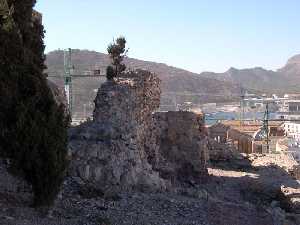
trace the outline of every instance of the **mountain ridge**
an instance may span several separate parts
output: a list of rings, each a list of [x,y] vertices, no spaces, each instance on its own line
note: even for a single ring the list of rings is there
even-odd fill
[[[265,93],[270,94],[300,93],[300,55],[296,55],[288,60],[285,66],[275,71],[271,70],[267,70],[261,67],[257,67],[244,69],[237,69],[232,67],[224,73],[204,72],[199,74],[165,64],[130,58],[125,58],[124,63],[131,69],[144,69],[156,73],[162,81],[162,105],[170,105],[181,104],[188,101],[196,104],[200,104],[212,102],[228,102],[239,101],[242,91],[246,91],[259,94]],[[72,52],[72,62],[75,66],[75,74],[83,74],[87,71],[93,70],[98,67],[104,70],[110,63],[109,55],[95,51],[74,49]],[[93,91],[99,88],[100,84],[95,78],[77,80],[74,84],[76,91],[74,98],[78,100],[80,105],[90,102],[94,99],[95,95]],[[48,68],[47,73],[52,74],[63,76],[64,66],[63,67],[64,55],[63,50],[58,50],[47,53],[46,57],[46,64]],[[59,86],[63,87],[63,80],[56,78],[49,78]],[[83,111],[81,106],[75,106],[76,110]],[[171,110],[175,108],[167,108]]]
[[[239,97],[240,90],[238,86],[229,82],[222,82],[213,78],[202,77],[198,74],[161,63],[157,63],[153,62],[129,58],[125,58],[125,63],[128,68],[135,69],[144,69],[156,73],[162,81],[162,89],[163,95],[170,93],[205,93],[210,96],[203,96],[193,100],[193,102],[204,103],[214,101],[227,101],[234,97]],[[104,68],[109,65],[110,61],[108,55],[94,51],[73,49],[72,52],[72,61],[75,66],[75,74],[79,73],[83,75],[86,70],[92,70],[96,68],[106,69]],[[64,70],[63,65],[64,56],[62,50],[57,50],[48,53],[46,59],[46,64],[48,68],[47,72],[50,74],[62,75]],[[219,99],[213,98],[212,95],[219,95]]]
[[[217,79],[223,81],[230,81],[236,84],[241,86],[244,90],[256,90],[259,92],[282,94],[292,92],[300,93],[300,88],[297,86],[300,86],[300,55],[295,55],[288,60],[285,66],[276,70],[269,70],[262,67],[257,67],[242,69],[237,69],[232,67],[224,73],[204,72],[200,74],[200,75]]]

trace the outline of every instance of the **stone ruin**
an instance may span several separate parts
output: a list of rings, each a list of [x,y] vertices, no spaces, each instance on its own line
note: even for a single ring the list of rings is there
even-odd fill
[[[147,71],[138,70],[123,75],[114,81],[107,81],[99,88],[95,102],[95,108],[92,120],[70,130],[70,141],[69,147],[72,160],[70,170],[71,175],[80,177],[83,181],[104,192],[113,189],[119,191],[136,189],[144,191],[160,191],[171,190],[175,185],[186,182],[201,183],[208,174],[206,166],[208,158],[207,141],[204,130],[204,117],[190,112],[154,112],[159,108],[161,91],[159,77]]]
[[[192,112],[182,111],[170,111],[168,112],[157,112],[153,114],[153,119],[154,117],[152,134],[154,137],[156,145],[149,145],[152,147],[146,149],[148,156],[148,160],[152,165],[154,170],[159,171],[160,175],[165,179],[170,180],[173,184],[177,182],[186,182],[201,183],[207,175],[207,164],[209,156],[208,153],[208,140],[206,134],[204,125],[205,123],[203,114],[197,114]]]

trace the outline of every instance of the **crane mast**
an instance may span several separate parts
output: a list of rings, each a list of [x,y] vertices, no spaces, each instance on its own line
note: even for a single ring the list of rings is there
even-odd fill
[[[72,106],[73,102],[72,95],[72,67],[73,69],[72,62],[72,51],[70,47],[69,49],[65,50],[64,53],[64,87],[67,99],[67,102],[70,116],[72,117]]]

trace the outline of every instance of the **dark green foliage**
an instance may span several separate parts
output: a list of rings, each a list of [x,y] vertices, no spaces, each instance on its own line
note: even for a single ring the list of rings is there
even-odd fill
[[[120,74],[126,70],[126,68],[125,64],[122,63],[128,51],[127,49],[126,51],[126,39],[123,37],[118,37],[117,40],[110,44],[109,45],[107,49],[109,55],[112,61],[112,66],[107,67],[107,79],[111,80],[115,77],[119,76]]]
[[[46,75],[42,73],[45,68],[44,61],[44,46],[43,42],[44,32],[43,27],[38,20],[32,17],[35,0],[0,0],[0,118],[0,156],[10,158],[14,169],[28,181],[32,185],[34,193],[34,202],[35,206],[48,206],[52,204],[58,192],[64,177],[67,164],[67,132],[68,120],[64,114],[64,110],[62,106],[58,106],[54,99],[51,91],[47,84]]]

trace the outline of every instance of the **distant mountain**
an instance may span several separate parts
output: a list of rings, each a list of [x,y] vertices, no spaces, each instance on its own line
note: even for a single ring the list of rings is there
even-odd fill
[[[194,92],[198,93],[230,95],[239,93],[237,87],[230,82],[220,82],[215,79],[207,77],[202,77],[198,74],[164,64],[139,60],[138,59],[126,58],[125,62],[128,68],[148,70],[157,74],[162,79],[162,88],[164,92]],[[75,73],[79,73],[83,74],[85,71],[97,68],[106,68],[110,62],[108,55],[92,51],[84,50],[72,50],[72,61],[75,67]],[[62,74],[63,70],[63,51],[54,51],[47,54],[47,58],[46,63],[48,68],[48,72],[51,73]]]
[[[300,81],[300,54],[289,59],[286,65],[282,68],[278,70],[278,74],[279,73],[288,80],[295,82],[295,86],[296,85],[299,85]],[[300,90],[300,87],[298,86],[299,88]]]
[[[269,70],[259,67],[248,69],[243,69],[239,70],[234,68],[230,68],[229,70],[224,73],[219,73],[205,72],[199,75],[212,78],[223,81],[231,82],[241,87],[246,90],[258,93],[273,93],[282,94],[291,92],[295,92],[300,93],[300,55],[291,58],[284,67],[276,71]]]
[[[160,63],[150,62],[129,58],[126,58],[125,62],[128,68],[134,68],[145,69],[155,73],[162,79],[162,105],[166,106],[175,107],[175,98],[177,103],[181,103],[185,101],[189,101],[197,104],[211,102],[221,102],[239,100],[240,90],[239,86],[229,81],[222,81],[209,77],[201,76],[198,74],[164,64]],[[97,68],[104,70],[107,65],[109,65],[110,61],[109,57],[105,54],[92,51],[82,50],[72,50],[72,63],[74,64],[75,68],[74,74],[84,74],[89,70]],[[90,109],[89,105],[83,106],[87,109],[83,109],[82,104],[92,101],[95,95],[95,90],[100,86],[99,79],[95,78],[76,78],[74,81],[74,91],[73,95],[75,100],[75,111],[81,111],[79,112],[88,111],[90,114]],[[64,58],[63,51],[57,50],[47,54],[46,63],[48,68],[48,72],[50,76],[54,74],[59,75],[63,75],[63,64]],[[49,78],[60,86],[63,86],[63,80],[58,78]]]

